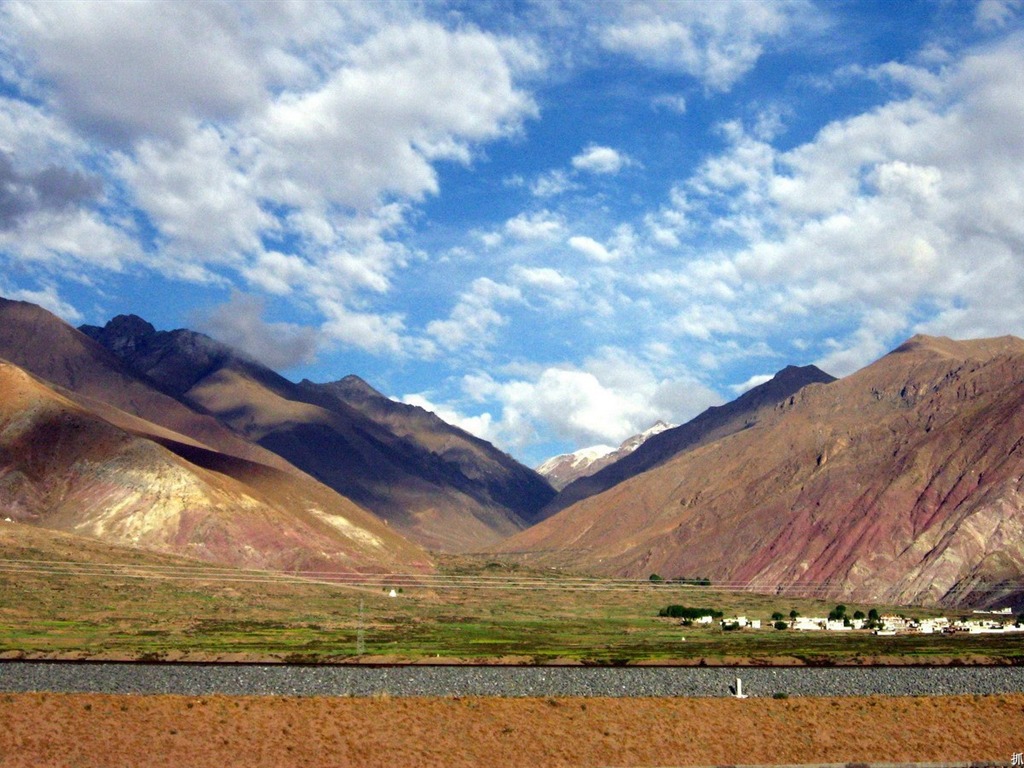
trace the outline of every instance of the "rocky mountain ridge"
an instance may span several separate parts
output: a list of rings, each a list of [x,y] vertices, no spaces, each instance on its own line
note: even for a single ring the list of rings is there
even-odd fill
[[[632,453],[651,437],[673,427],[663,421],[659,420],[649,428],[624,440],[617,448],[603,445],[592,446],[550,458],[537,467],[536,471],[547,479],[556,490],[561,491],[572,482],[582,477],[591,475]]]
[[[820,596],[902,603],[1022,605],[1024,595],[1024,341],[1013,337],[963,342],[918,335],[858,373],[828,384],[811,384],[762,412],[756,423],[686,451],[583,500],[502,544],[502,552],[530,552],[531,562],[557,564],[606,575],[645,577],[653,571],[667,577],[700,575],[761,591],[808,590]]]
[[[193,409],[213,415],[228,427],[392,523],[399,530],[430,549],[458,551],[483,547],[526,527],[555,493],[543,478],[483,441],[449,425],[423,409],[390,400],[354,376],[329,384],[293,383],[273,371],[202,334],[187,330],[160,331],[136,316],[118,316],[103,327],[83,326],[80,330],[115,355],[129,369]]]
[[[634,450],[594,472],[580,477],[566,485],[544,511],[545,518],[581,500],[609,489],[617,484],[660,465],[681,453],[753,426],[778,403],[811,384],[833,382],[835,378],[812,365],[803,367],[788,366],[777,373],[771,380],[749,390],[729,403],[709,408],[687,423],[652,435]]]

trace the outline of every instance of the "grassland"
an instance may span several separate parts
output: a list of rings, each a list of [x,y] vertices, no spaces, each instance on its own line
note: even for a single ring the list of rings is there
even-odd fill
[[[374,661],[435,661],[620,664],[629,663],[867,663],[877,660],[929,663],[974,662],[1024,663],[1022,635],[876,637],[867,633],[803,633],[773,630],[725,632],[718,628],[681,627],[676,619],[658,618],[658,610],[669,604],[712,606],[729,616],[740,614],[767,622],[773,612],[825,615],[835,603],[679,585],[596,581],[552,571],[535,572],[513,564],[467,558],[446,559],[435,578],[367,577],[351,584],[282,578],[273,574],[210,568],[191,560],[145,554],[19,525],[0,528],[0,656],[168,659],[232,659],[319,662]],[[937,610],[848,604],[849,612],[874,608],[916,616],[937,615]]]

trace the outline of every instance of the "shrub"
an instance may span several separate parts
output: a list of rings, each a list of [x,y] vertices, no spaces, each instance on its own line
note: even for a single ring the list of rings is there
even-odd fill
[[[665,581],[660,575],[656,573],[652,573],[649,577],[649,581],[653,583],[659,583]]]
[[[711,586],[711,580],[706,577],[680,577],[673,580],[676,583],[694,586]]]
[[[778,622],[784,620],[784,615],[778,611],[773,612],[771,617],[773,622]]]
[[[788,693],[784,692],[774,692],[772,698],[775,699],[788,699]]]
[[[773,626],[777,630],[783,630],[787,629],[789,625],[784,621],[780,620],[775,622]]]

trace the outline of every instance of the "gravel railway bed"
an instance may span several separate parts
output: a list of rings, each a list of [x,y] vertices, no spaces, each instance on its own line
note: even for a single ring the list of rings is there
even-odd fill
[[[156,663],[0,661],[0,692],[80,692],[126,694],[329,696],[489,696],[512,697],[728,697],[737,677],[741,677],[743,693],[752,697],[780,695],[825,697],[882,695],[905,696],[1024,693],[1024,667],[870,667],[866,668],[748,667],[506,667],[482,666],[304,666],[244,664],[162,664]]]

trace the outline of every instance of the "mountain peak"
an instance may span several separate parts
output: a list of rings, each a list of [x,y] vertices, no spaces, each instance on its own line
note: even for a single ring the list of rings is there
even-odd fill
[[[536,471],[547,479],[556,489],[560,490],[577,479],[591,475],[630,454],[650,438],[673,427],[660,419],[649,428],[624,440],[617,449],[606,445],[596,445],[550,458],[537,467]]]
[[[901,355],[913,353],[940,358],[969,359],[987,359],[998,355],[1024,352],[1024,340],[1011,335],[989,338],[962,341],[943,336],[931,336],[923,334],[916,334],[894,349],[889,355]]]
[[[97,341],[120,357],[136,352],[141,347],[147,344],[157,333],[153,325],[137,315],[131,314],[122,314],[113,318],[104,326],[83,325],[78,330]]]

